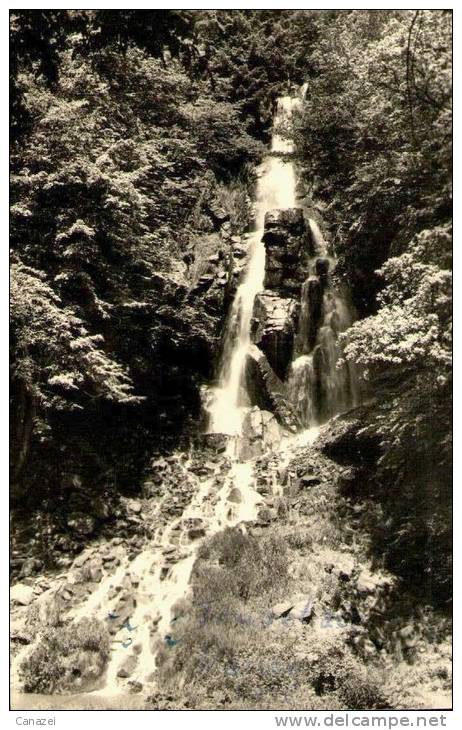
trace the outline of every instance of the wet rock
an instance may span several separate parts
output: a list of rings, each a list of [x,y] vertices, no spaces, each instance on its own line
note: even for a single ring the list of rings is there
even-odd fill
[[[301,286],[308,270],[308,260],[312,250],[312,246],[310,230],[306,227],[302,209],[292,208],[290,209],[269,211],[265,216],[265,228],[263,238],[266,251],[265,288],[274,290],[282,296],[294,295],[298,298]]]
[[[247,253],[247,249],[239,245],[233,245],[233,256],[238,259],[242,259],[246,257]]]
[[[233,487],[230,491],[227,498],[229,502],[237,503],[241,503],[242,501],[242,495],[239,489],[235,487]]]
[[[289,365],[292,360],[295,336],[297,329],[299,306],[298,301],[292,298],[284,298],[271,291],[264,291],[256,296],[254,307],[252,329],[252,337],[254,342],[266,356],[268,362],[276,375],[283,381],[286,376]]]
[[[134,680],[130,680],[128,683],[129,689],[131,693],[140,693],[143,689],[143,685],[141,682]]]
[[[202,434],[195,438],[195,444],[197,448],[206,448],[217,454],[222,454],[226,451],[228,442],[229,436],[225,434],[217,434]]]
[[[277,511],[273,509],[267,507],[263,507],[258,511],[257,520],[257,526],[267,526],[272,522],[277,519]]]
[[[256,487],[256,491],[263,496],[265,496],[271,493],[271,486],[265,481],[258,480]]]
[[[295,432],[301,424],[289,402],[285,384],[280,380],[271,367],[265,355],[257,346],[253,345],[249,350],[246,361],[245,374],[247,389],[251,404],[258,407],[262,410],[267,410],[274,413],[279,423],[289,431]]]
[[[176,552],[176,548],[173,546],[168,546],[162,550],[162,554],[165,555],[169,555]]]
[[[123,662],[117,673],[117,677],[122,678],[129,678],[135,669],[138,661],[137,655],[132,654],[126,658]]]
[[[190,471],[198,476],[203,477],[208,477],[214,473],[215,467],[214,463],[207,462],[209,463],[195,464],[190,467]]]
[[[298,334],[297,339],[297,349],[299,353],[304,354],[309,353],[315,345],[319,329],[323,319],[323,293],[324,287],[319,276],[311,276],[302,284],[300,314],[297,329]]]
[[[288,208],[286,209],[272,209],[266,213],[264,222],[265,230],[278,230],[282,228],[291,233],[303,233],[306,228],[302,208]]]
[[[242,430],[242,434],[238,445],[239,455],[242,460],[247,460],[258,456],[268,451],[272,451],[279,445],[281,438],[281,433],[279,425],[275,417],[272,413],[260,410],[258,407],[253,407],[246,415],[243,421]]]
[[[314,609],[312,604],[310,600],[305,599],[296,603],[290,611],[288,615],[290,619],[298,620],[304,623],[309,623],[314,615]]]
[[[10,594],[10,600],[15,603],[26,606],[30,604],[34,597],[33,587],[22,583],[18,583],[11,587]]]
[[[330,260],[326,257],[319,257],[316,261],[315,266],[316,272],[324,286],[326,285],[328,277],[330,266]]]

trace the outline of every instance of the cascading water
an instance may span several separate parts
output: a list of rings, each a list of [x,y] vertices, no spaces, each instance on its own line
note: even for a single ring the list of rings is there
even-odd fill
[[[315,218],[308,218],[312,252],[308,264],[308,277],[301,287],[300,300],[300,311],[295,339],[294,358],[288,374],[286,391],[299,422],[307,428],[326,421],[331,416],[358,402],[358,389],[356,376],[350,365],[338,365],[342,352],[338,335],[351,325],[354,318],[345,298],[332,288],[330,276],[336,260],[328,255],[326,241]],[[265,213],[275,209],[294,209],[296,197],[296,177],[292,158],[293,144],[282,132],[285,124],[306,96],[307,84],[303,84],[297,97],[283,96],[277,103],[271,147],[272,154],[265,159],[260,168],[256,197],[255,231],[252,236],[247,270],[243,280],[237,290],[227,323],[218,385],[213,391],[209,406],[209,432],[240,435],[244,418],[249,406],[253,405],[245,387],[246,362],[252,346],[251,330],[255,299],[264,288],[265,278],[265,245],[263,241]]]
[[[342,345],[338,336],[347,330],[354,319],[346,296],[339,293],[331,284],[331,272],[335,265],[335,259],[327,255],[327,246],[320,227],[314,219],[310,218],[309,223],[314,254],[309,263],[309,276],[301,288],[300,314],[296,346],[296,356],[292,363],[288,379],[288,393],[297,415],[303,425],[307,427],[322,423],[334,415],[343,411],[359,402],[359,386],[355,369],[351,364],[341,361],[342,353]]]
[[[209,407],[209,432],[236,435],[241,433],[245,409],[250,404],[243,384],[246,360],[251,344],[251,323],[255,297],[264,288],[265,266],[265,247],[262,240],[264,229],[264,218],[267,211],[276,208],[286,209],[294,207],[296,182],[293,161],[287,157],[294,150],[291,142],[275,130],[272,137],[271,149],[272,155],[265,158],[258,171],[258,181],[255,206],[255,231],[252,236],[247,271],[242,282],[238,288],[231,309],[226,330],[218,386],[214,389]],[[292,112],[300,103],[300,99],[287,96],[278,99],[275,117],[275,127],[277,131],[290,116]]]

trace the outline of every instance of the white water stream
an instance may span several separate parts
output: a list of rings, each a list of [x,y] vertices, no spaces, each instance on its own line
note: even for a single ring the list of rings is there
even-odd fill
[[[292,142],[277,131],[273,134],[271,148],[272,154],[265,159],[259,168],[255,207],[255,231],[252,236],[247,270],[243,280],[238,288],[230,312],[225,338],[218,386],[213,391],[209,411],[210,420],[209,429],[210,433],[240,434],[246,407],[248,403],[243,383],[246,358],[251,345],[251,322],[255,297],[264,288],[265,266],[265,248],[262,239],[264,231],[264,218],[267,211],[278,208],[283,209],[294,207],[296,198],[296,182],[294,166],[291,158],[287,157],[293,150]],[[292,112],[300,103],[300,98],[285,96],[278,100],[275,118],[276,131],[289,119]]]

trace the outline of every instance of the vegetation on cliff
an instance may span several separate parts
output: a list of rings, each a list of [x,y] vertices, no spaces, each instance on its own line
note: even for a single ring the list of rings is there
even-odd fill
[[[451,245],[451,43],[452,21],[451,11],[365,11],[341,12],[325,23],[311,55],[313,73],[296,128],[297,145],[307,178],[315,184],[315,194],[327,204],[325,217],[330,227],[333,247],[361,318],[349,331],[346,357],[362,366],[375,399],[368,427],[378,440],[377,460],[369,474],[364,496],[373,495],[384,511],[379,520],[386,523],[385,554],[393,567],[421,585],[429,600],[446,600],[450,594],[451,456]]]

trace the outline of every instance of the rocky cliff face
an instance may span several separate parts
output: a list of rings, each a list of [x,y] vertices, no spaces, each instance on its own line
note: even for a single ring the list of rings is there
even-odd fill
[[[252,339],[256,347],[247,357],[246,383],[252,404],[272,411],[284,427],[291,430],[323,422],[332,415],[354,404],[356,380],[346,365],[337,366],[341,353],[339,334],[351,324],[351,314],[346,300],[331,285],[332,260],[326,255],[326,247],[320,233],[313,235],[313,229],[318,230],[316,225],[306,221],[301,207],[283,210],[273,210],[266,213],[263,240],[266,250],[265,289],[255,297],[252,328]]]
[[[265,289],[269,289],[284,297],[288,295],[298,299],[300,288],[307,274],[310,256],[313,252],[313,246],[310,231],[306,226],[302,209],[296,208],[290,208],[285,210],[277,210],[269,211],[265,217],[265,229],[263,239],[265,244],[267,260],[266,265]]]
[[[279,378],[284,379],[292,359],[299,317],[299,304],[295,298],[280,295],[273,291],[266,290],[256,297],[254,308],[253,333],[253,339],[255,343],[265,354],[269,363]]]

